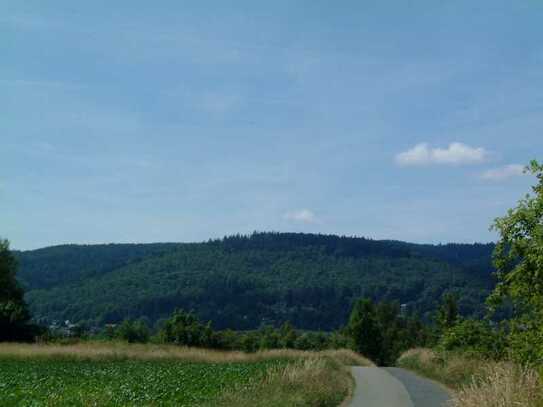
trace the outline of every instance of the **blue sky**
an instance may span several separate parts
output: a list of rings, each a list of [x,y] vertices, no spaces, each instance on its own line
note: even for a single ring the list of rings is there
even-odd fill
[[[62,243],[194,241],[257,230],[320,232],[424,242],[466,242],[494,240],[489,224],[528,191],[532,178],[521,175],[520,167],[543,154],[543,2],[534,0],[506,1],[278,1],[268,2],[92,1],[2,1],[0,7],[0,234],[21,250]]]

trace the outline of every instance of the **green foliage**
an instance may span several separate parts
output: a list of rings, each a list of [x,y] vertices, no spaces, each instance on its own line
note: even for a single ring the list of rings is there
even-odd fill
[[[318,351],[328,349],[348,349],[353,347],[352,340],[338,332],[333,333],[298,331],[288,321],[278,328],[267,325],[252,331],[238,331],[228,330],[216,331],[212,329],[211,322],[202,323],[194,313],[176,310],[171,317],[162,321],[155,336],[151,336],[151,332],[145,320],[126,320],[118,325],[108,325],[99,333],[89,338],[96,340],[108,340],[117,339],[131,343],[145,343],[149,342],[174,344],[184,346],[199,347],[223,350],[239,350],[247,352],[252,352],[276,349],[290,349]],[[45,341],[58,342],[59,338],[52,336],[41,338]]]
[[[214,347],[214,340],[213,331],[210,323],[206,324],[201,323],[195,315],[181,310],[176,310],[170,318],[165,321],[158,334],[160,341],[164,343],[172,343],[178,345],[198,347]]]
[[[459,313],[457,300],[457,296],[452,293],[446,293],[443,297],[442,302],[437,311],[436,316],[436,323],[438,328],[440,332],[444,332],[449,329],[453,327],[459,320]]]
[[[36,250],[17,253],[21,268],[18,276],[22,284],[27,290],[44,289],[88,279],[96,278],[107,274],[121,267],[133,264],[144,259],[156,258],[175,249],[181,245],[173,243],[153,243],[151,244],[110,244],[88,245],[60,245]]]
[[[516,208],[509,210],[506,216],[497,219],[492,227],[500,233],[500,239],[496,246],[494,254],[494,264],[497,270],[499,283],[487,302],[494,308],[504,300],[511,301],[515,308],[515,315],[511,323],[511,331],[510,340],[513,356],[520,361],[526,363],[543,363],[543,335],[541,329],[543,325],[543,166],[533,160],[526,170],[536,176],[537,182],[532,188],[532,193],[525,196],[518,204]]]
[[[428,320],[443,292],[452,289],[459,294],[458,304],[461,312],[467,315],[483,315],[482,305],[492,285],[490,258],[493,245],[419,245],[390,241],[374,241],[369,239],[292,233],[256,233],[250,236],[235,236],[200,244],[63,246],[17,253],[22,267],[20,279],[29,289],[26,297],[35,319],[47,322],[67,320],[86,323],[91,327],[147,316],[151,324],[170,315],[175,308],[192,309],[202,321],[212,320],[216,329],[254,330],[264,325],[279,326],[287,321],[298,328],[313,331],[338,329],[346,323],[353,304],[360,296],[377,300],[407,302],[411,310]]]
[[[499,325],[488,320],[460,319],[456,296],[452,294],[446,294],[436,316],[437,330],[439,335],[438,350],[463,355],[474,355],[478,358],[493,359],[512,359],[523,364],[541,365],[543,361],[543,166],[534,160],[526,170],[536,176],[537,184],[532,188],[533,194],[525,196],[514,209],[509,210],[506,216],[496,219],[493,228],[500,233],[500,239],[496,245],[493,256],[494,264],[497,270],[498,284],[487,300],[490,311],[496,311],[500,306],[513,307],[512,319],[501,321]]]
[[[148,343],[150,336],[150,331],[148,326],[145,321],[140,319],[141,320],[126,320],[119,326],[115,329],[114,333],[114,337],[119,339],[124,340],[130,343]]]
[[[380,365],[390,365],[394,363],[403,350],[418,346],[425,346],[430,338],[429,329],[417,318],[413,316],[402,316],[398,303],[387,303],[383,302],[376,305],[369,299],[361,299],[354,306],[346,330],[354,342],[354,349]]]
[[[511,356],[516,362],[523,364],[543,366],[543,324],[540,318],[536,318],[532,319],[525,315],[510,321],[510,333],[508,339]]]
[[[477,354],[478,356],[495,359],[500,359],[506,355],[507,345],[506,335],[504,331],[493,326],[486,320],[478,320],[468,319],[459,322],[452,326],[444,332],[439,341],[438,348],[445,351],[458,351]]]
[[[355,350],[359,353],[364,355],[377,363],[382,363],[382,344],[383,340],[382,333],[378,324],[375,307],[372,301],[368,299],[360,299],[354,306],[349,321],[347,331],[353,339],[355,346]]]
[[[8,241],[4,240],[0,240],[0,341],[9,341],[26,340],[31,339],[36,332],[36,328],[29,324],[30,316],[26,304],[23,299],[23,292],[16,279],[17,263],[15,258],[10,250]]]
[[[0,406],[28,405],[87,406],[93,405],[108,406],[174,405],[179,406],[197,405],[214,402],[224,391],[233,391],[263,377],[267,370],[284,362],[268,361],[253,363],[193,363],[174,361],[139,361],[135,360],[113,361],[95,361],[85,360],[77,361],[46,359],[26,360],[9,359],[0,361]]]

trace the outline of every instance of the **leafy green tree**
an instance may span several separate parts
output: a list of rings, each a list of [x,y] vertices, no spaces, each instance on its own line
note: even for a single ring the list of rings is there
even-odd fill
[[[528,194],[520,200],[515,208],[509,210],[506,215],[495,220],[493,228],[501,235],[494,252],[494,264],[497,271],[498,283],[488,302],[493,310],[505,300],[511,301],[514,306],[514,317],[511,323],[511,345],[513,352],[513,356],[524,362],[543,362],[543,166],[536,161],[532,161],[525,171],[536,176],[537,182],[532,188],[532,194]]]
[[[258,335],[254,332],[249,332],[243,335],[242,336],[240,343],[241,341],[241,349],[246,352],[255,352],[258,350],[259,344],[259,339]]]
[[[30,339],[32,335],[32,328],[29,324],[30,316],[25,302],[23,298],[23,291],[16,281],[17,263],[15,258],[9,248],[9,242],[6,240],[0,240],[0,341],[13,341]]]
[[[193,313],[180,310],[176,310],[170,318],[164,322],[158,336],[161,341],[167,343],[173,343],[178,345],[200,347],[214,347],[214,337],[210,322],[206,324],[201,323]]]
[[[295,348],[301,350],[310,350],[313,348],[314,344],[311,337],[308,333],[303,333],[297,337],[296,341],[294,345]]]
[[[447,293],[442,297],[442,302],[437,311],[436,320],[437,326],[440,332],[444,332],[448,329],[452,328],[459,320],[459,314],[457,298],[455,294],[451,293]]]
[[[282,348],[288,348],[292,349],[295,348],[295,344],[298,336],[291,323],[286,321],[280,328],[279,333],[280,331],[280,340]]]
[[[329,344],[329,348],[336,349],[350,349],[354,348],[353,339],[349,336],[337,331],[333,331],[330,335],[328,339]]]
[[[115,337],[126,341],[130,343],[148,343],[150,336],[150,332],[149,328],[147,324],[144,320],[132,320],[126,319],[121,325],[116,328],[115,333]]]
[[[381,365],[393,365],[402,352],[410,348],[428,345],[431,336],[430,331],[416,315],[407,315],[401,313],[399,304],[395,302],[382,302],[375,304],[366,298],[355,303],[351,315],[349,323],[344,332],[351,337],[354,349]],[[329,338],[328,347],[336,347],[334,338]]]
[[[260,349],[276,349],[281,347],[281,340],[280,333],[274,329],[270,326],[265,326],[259,330],[260,341],[259,345]]]
[[[360,299],[355,304],[351,313],[347,329],[354,342],[356,351],[364,355],[379,364],[382,362],[382,345],[383,337],[377,320],[375,304],[369,299]]]

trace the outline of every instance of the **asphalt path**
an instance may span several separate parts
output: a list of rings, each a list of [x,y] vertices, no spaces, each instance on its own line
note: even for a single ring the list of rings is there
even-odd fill
[[[352,371],[356,384],[354,394],[350,404],[351,407],[446,407],[449,396],[445,388],[439,384],[430,380],[422,378],[409,371],[399,368],[357,367],[353,367]]]

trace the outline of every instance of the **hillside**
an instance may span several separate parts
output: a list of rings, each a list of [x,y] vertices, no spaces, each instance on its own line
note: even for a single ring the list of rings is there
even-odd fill
[[[335,329],[345,322],[353,300],[361,296],[397,301],[408,304],[409,311],[428,316],[445,290],[453,289],[459,293],[461,309],[465,314],[481,314],[483,301],[493,283],[490,261],[493,244],[420,245],[394,241],[378,241],[360,238],[288,233],[256,233],[250,236],[234,236],[204,243],[170,244],[67,245],[17,253],[21,268],[18,277],[27,290],[26,298],[36,319],[47,321],[67,319],[95,324],[116,322],[124,318],[146,316],[152,323],[167,316],[177,307],[193,310],[204,320],[212,320],[215,328],[251,329],[266,323],[277,324],[287,320],[302,329]]]

